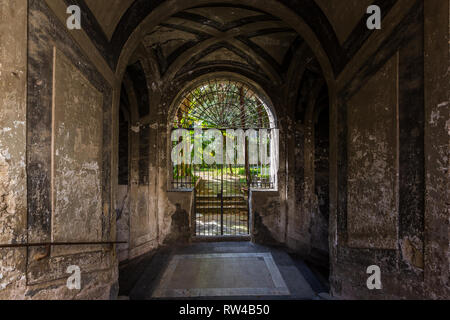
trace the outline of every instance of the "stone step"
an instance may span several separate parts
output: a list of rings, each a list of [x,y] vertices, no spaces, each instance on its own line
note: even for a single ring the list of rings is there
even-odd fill
[[[196,206],[196,212],[201,214],[214,213],[220,213],[221,211],[221,206]],[[247,211],[249,207],[245,206],[224,206],[223,210],[225,214],[226,213],[234,212],[239,211]]]
[[[212,199],[217,199],[219,198],[217,194],[197,194],[196,197],[196,199],[203,199],[207,200]],[[223,197],[225,199],[244,199],[247,197],[241,194],[234,195],[224,194]]]
[[[212,200],[197,200],[196,203],[198,205],[221,205],[221,203],[222,203],[220,199],[216,199]],[[224,199],[224,205],[230,205],[228,206],[235,205],[241,205],[245,206],[247,205],[247,201],[243,200],[244,199],[237,200],[233,200],[233,201]]]
[[[218,198],[208,198],[210,199],[204,198],[196,198],[195,202],[198,203],[221,203],[222,201],[222,199]],[[223,202],[226,203],[234,204],[237,203],[242,203],[247,204],[248,202],[248,200],[243,198],[232,198],[234,199],[227,198],[223,198]]]
[[[249,207],[245,204],[239,205],[231,204],[224,204],[224,209],[246,209]],[[219,204],[197,204],[196,207],[197,209],[214,208],[221,208],[221,205]]]

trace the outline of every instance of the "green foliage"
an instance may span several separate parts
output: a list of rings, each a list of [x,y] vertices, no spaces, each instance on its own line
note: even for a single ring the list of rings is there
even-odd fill
[[[225,80],[219,80],[215,81],[210,81],[198,87],[187,94],[183,100],[180,110],[183,110],[182,114],[178,116],[174,123],[174,128],[192,128],[197,125],[203,128],[269,128],[270,124],[269,117],[263,102],[255,94],[249,87],[242,83]]]

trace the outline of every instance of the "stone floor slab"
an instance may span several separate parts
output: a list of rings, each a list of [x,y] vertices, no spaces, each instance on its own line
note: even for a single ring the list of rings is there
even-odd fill
[[[175,255],[167,267],[158,287],[153,294],[153,298],[219,297],[234,296],[285,296],[291,294],[273,258],[271,253],[232,253],[230,254]]]

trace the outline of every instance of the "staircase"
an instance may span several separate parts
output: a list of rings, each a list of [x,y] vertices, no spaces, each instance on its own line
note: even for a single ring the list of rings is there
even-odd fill
[[[196,214],[216,214],[221,212],[222,202],[220,196],[210,195],[200,195],[202,194],[196,196]],[[241,194],[239,195],[227,195],[223,197],[223,208],[224,214],[229,214],[248,210],[248,204],[245,196]]]

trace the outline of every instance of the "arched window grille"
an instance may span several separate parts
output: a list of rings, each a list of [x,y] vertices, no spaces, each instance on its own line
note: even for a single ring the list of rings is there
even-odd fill
[[[268,149],[268,157],[273,160],[279,155],[275,139],[278,143],[278,136],[274,139],[276,133],[274,115],[263,99],[250,86],[243,82],[226,79],[213,79],[205,81],[187,92],[180,98],[178,107],[173,118],[173,130],[183,129],[189,132],[191,138],[192,158],[196,149],[194,145],[194,133],[200,129],[204,132],[209,129],[219,129],[222,133],[224,142],[223,147],[224,158],[226,153],[227,130],[242,130],[246,133],[245,152],[245,164],[208,165],[204,163],[200,165],[182,164],[174,164],[173,173],[173,189],[189,189],[195,187],[199,180],[208,181],[214,178],[204,175],[221,169],[225,174],[229,173],[236,177],[240,188],[248,190],[249,188],[272,189],[276,187],[277,161],[273,161],[269,164],[257,163],[260,151],[253,148],[252,142],[257,141],[258,148],[262,148],[260,131],[267,131],[269,137],[264,147]],[[183,138],[171,142],[173,147],[180,144]],[[212,141],[203,140],[203,150]],[[247,135],[251,130],[253,135]]]
[[[271,128],[271,121],[267,107],[264,103],[249,86],[241,82],[228,80],[210,80],[197,87],[186,94],[183,98],[176,114],[174,124],[174,128],[179,128],[190,129],[195,127],[225,129],[231,128],[236,129],[240,128],[245,129],[250,129]]]

